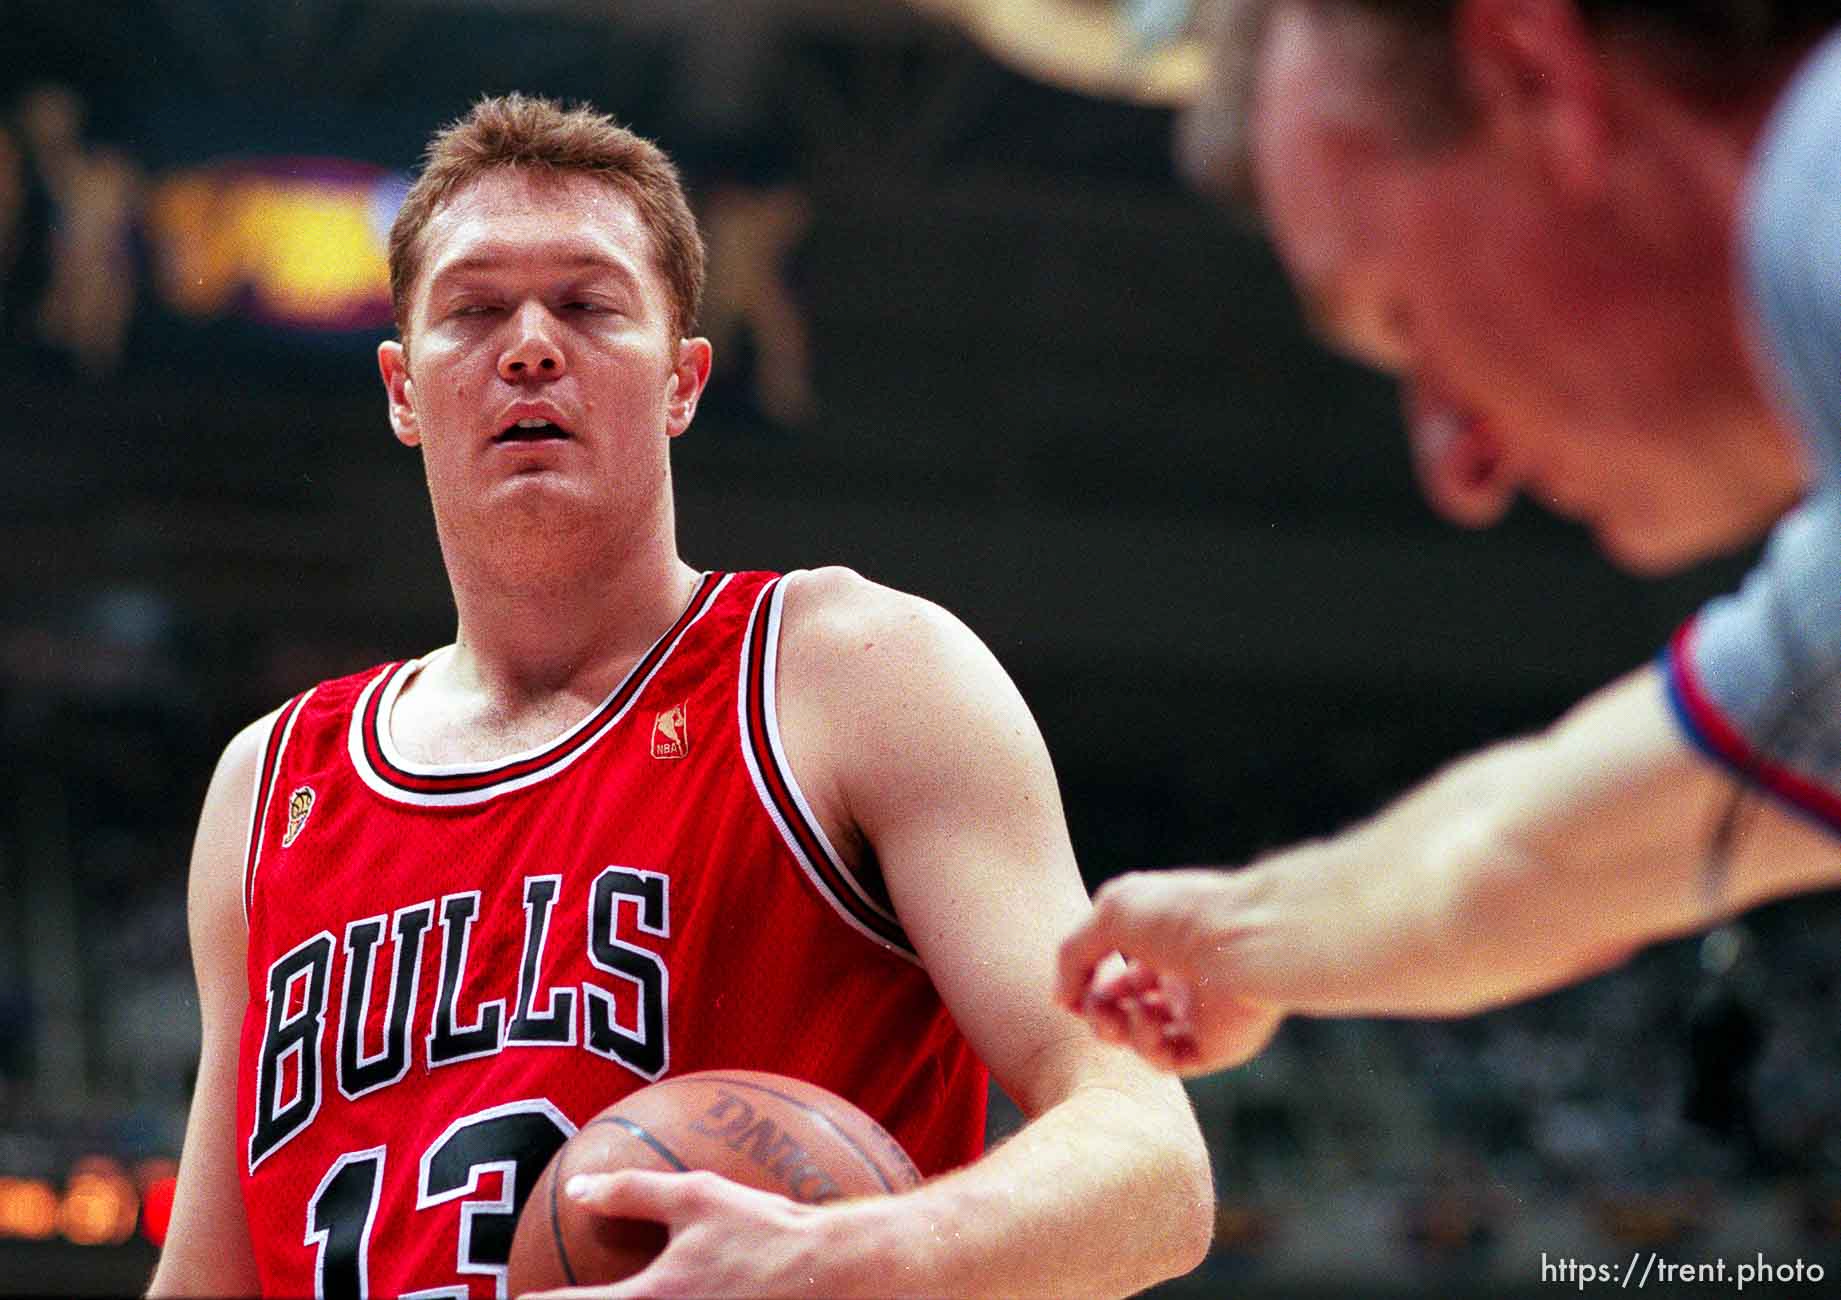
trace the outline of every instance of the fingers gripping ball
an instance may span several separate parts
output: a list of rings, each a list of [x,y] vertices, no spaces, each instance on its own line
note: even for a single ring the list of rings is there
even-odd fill
[[[641,1270],[667,1245],[666,1227],[649,1221],[606,1218],[564,1196],[563,1186],[574,1174],[634,1169],[665,1171],[706,1170],[746,1185],[808,1203],[902,1191],[918,1185],[922,1178],[901,1146],[866,1113],[827,1090],[800,1080],[763,1072],[724,1070],[682,1075],[638,1090],[600,1113],[559,1149],[535,1185],[518,1222],[509,1257],[509,1294],[556,1287],[616,1282]]]

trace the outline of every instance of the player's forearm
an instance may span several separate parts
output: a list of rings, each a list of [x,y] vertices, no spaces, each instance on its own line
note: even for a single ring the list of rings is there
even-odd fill
[[[1403,820],[1377,824],[1256,867],[1244,883],[1250,895],[1266,899],[1251,912],[1276,918],[1271,931],[1253,930],[1236,942],[1263,947],[1259,980],[1244,993],[1297,1013],[1324,1015],[1462,1015],[1543,992],[1611,965],[1642,941],[1643,919],[1602,908],[1593,875],[1580,864],[1537,854],[1489,825],[1430,827]]]
[[[938,1296],[1124,1296],[1194,1268],[1205,1255],[1213,1228],[1213,1193],[1205,1148],[1181,1094],[1159,1094],[1153,1099],[1103,1086],[1082,1087],[974,1164],[897,1198],[860,1201],[844,1230],[857,1242],[875,1241],[874,1253],[888,1261],[887,1293]]]
[[[1721,789],[1676,737],[1651,680],[1640,675],[1601,694],[1542,735],[1493,747],[1458,763],[1375,818],[1337,837],[1263,861],[1237,879],[1236,919],[1247,923],[1229,937],[1248,957],[1229,963],[1255,976],[1245,993],[1294,1011],[1321,1014],[1459,1014],[1532,995],[1606,968],[1643,944],[1708,923],[1722,906],[1702,888],[1707,839]]]
[[[259,1283],[251,1248],[244,1203],[236,1175],[236,1143],[234,1134],[235,1074],[225,1064],[225,1048],[208,1042],[200,1066],[200,1081],[187,1126],[178,1183],[166,1241],[147,1291],[149,1297],[255,1294]]]

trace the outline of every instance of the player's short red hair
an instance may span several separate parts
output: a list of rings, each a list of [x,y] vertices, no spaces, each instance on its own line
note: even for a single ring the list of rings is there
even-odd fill
[[[584,104],[567,110],[556,101],[514,93],[480,100],[467,115],[436,132],[426,150],[423,169],[409,190],[393,222],[389,239],[389,262],[393,313],[399,333],[406,335],[409,300],[421,267],[423,230],[438,209],[463,187],[493,169],[511,167],[558,173],[578,172],[614,185],[632,201],[654,242],[653,252],[672,299],[672,327],[679,338],[693,335],[705,277],[705,248],[675,165],[658,146]]]

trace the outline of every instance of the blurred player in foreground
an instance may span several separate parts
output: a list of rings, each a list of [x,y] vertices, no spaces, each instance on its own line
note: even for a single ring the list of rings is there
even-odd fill
[[[1841,4],[1707,0],[1232,0],[1214,70],[1183,126],[1187,161],[1206,186],[1252,196],[1309,314],[1330,344],[1399,378],[1417,471],[1432,504],[1461,524],[1490,524],[1519,492],[1587,525],[1612,559],[1636,571],[1664,572],[1774,530],[1765,557],[1737,595],[1714,602],[1682,628],[1656,662],[1594,694],[1548,730],[1465,758],[1363,825],[1234,871],[1192,870],[1131,874],[1109,883],[1061,953],[1061,1000],[1162,1068],[1206,1073],[1256,1054],[1286,1015],[1455,1015],[1518,1000],[1609,968],[1638,948],[1776,897],[1841,881],[1841,181]],[[1099,963],[1116,950],[1134,959],[1116,974]]]
[[[702,1174],[601,1176],[581,1199],[600,1211],[668,1223],[670,1246],[616,1295],[1128,1294],[1199,1263],[1213,1227],[1206,1155],[1180,1085],[1093,1038],[1051,1005],[1056,940],[1087,913],[1047,754],[1023,701],[983,644],[942,609],[837,568],[790,575],[697,572],[677,554],[668,447],[691,423],[710,368],[710,345],[693,334],[704,252],[673,167],[657,149],[598,114],[516,96],[487,101],[437,137],[391,235],[398,332],[378,354],[395,436],[420,451],[459,621],[453,645],[309,690],[232,741],[208,792],[193,860],[189,908],[205,1035],[168,1244],[153,1282],[156,1294],[501,1295],[513,1218],[550,1155],[577,1126],[625,1093],[667,1074],[730,1066],[799,1075],[849,1098],[884,1122],[933,1181],[899,1196],[811,1207]],[[1031,1122],[981,1159],[987,1064]]]

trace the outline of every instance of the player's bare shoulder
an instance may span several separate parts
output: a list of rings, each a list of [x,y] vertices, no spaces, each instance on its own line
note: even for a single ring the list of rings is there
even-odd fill
[[[277,709],[246,725],[234,735],[223,750],[213,775],[200,821],[198,847],[209,861],[240,866],[250,801],[261,762],[273,728],[277,725],[282,710]]]
[[[842,674],[858,686],[870,686],[880,675],[923,672],[969,655],[985,656],[983,646],[956,616],[929,600],[872,581],[846,566],[830,566],[787,576],[780,646],[782,688],[811,672],[830,678]]]
[[[784,714],[800,713],[815,733],[824,733],[823,754],[842,756],[890,780],[912,780],[933,767],[954,763],[965,748],[1007,747],[1007,736],[1023,736],[1038,745],[1034,724],[1012,680],[978,636],[951,612],[927,599],[873,582],[846,568],[836,567],[795,575],[786,596],[781,641],[780,697]]]
[[[227,744],[219,760],[219,767],[227,770],[231,777],[247,776],[253,781],[256,767],[259,762],[272,730],[284,710],[279,707],[241,727]]]
[[[258,774],[273,727],[278,725],[281,709],[247,724],[227,744],[214,771],[199,819],[192,857],[188,895],[195,957],[207,939],[212,945],[227,944],[240,954],[243,935],[243,885],[250,812]]]
[[[790,759],[827,830],[848,858],[858,843],[870,805],[893,787],[912,789],[938,781],[940,769],[954,766],[962,732],[1023,712],[1016,691],[983,643],[956,617],[932,601],[873,582],[846,567],[830,567],[788,576],[781,627],[777,692],[782,734]]]

